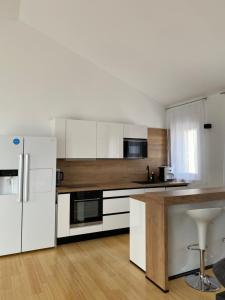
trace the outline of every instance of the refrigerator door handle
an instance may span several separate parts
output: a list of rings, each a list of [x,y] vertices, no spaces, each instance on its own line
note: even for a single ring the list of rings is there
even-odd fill
[[[20,154],[19,157],[19,161],[18,176],[18,202],[22,202],[23,190],[23,183],[22,185],[23,181],[23,154]]]
[[[24,202],[28,202],[29,201],[28,197],[29,199],[29,187],[28,189],[29,185],[29,154],[25,154],[24,169]]]

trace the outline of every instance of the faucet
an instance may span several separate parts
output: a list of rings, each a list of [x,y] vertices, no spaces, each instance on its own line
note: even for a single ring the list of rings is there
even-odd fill
[[[146,168],[146,169],[148,172],[148,181],[150,181],[150,169],[148,164]]]

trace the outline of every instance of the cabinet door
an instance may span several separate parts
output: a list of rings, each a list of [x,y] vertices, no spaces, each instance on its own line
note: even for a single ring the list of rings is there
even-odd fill
[[[122,124],[114,123],[108,123],[98,122],[97,125],[97,158],[123,158],[123,126]]]
[[[146,222],[145,207],[145,203],[138,201],[134,199],[130,198],[130,260],[138,266],[145,271],[146,271]]]
[[[124,213],[126,214],[120,214],[105,216],[103,216],[103,231],[112,230],[118,229],[129,228],[129,213]]]
[[[58,200],[57,219],[57,236],[58,238],[65,237],[70,235],[70,194],[61,194],[59,195],[58,196]]]
[[[148,132],[147,127],[143,126],[139,126],[135,125],[125,124],[124,127],[124,138],[134,138],[147,139],[148,137]]]
[[[66,123],[66,158],[96,158],[96,122],[94,121],[72,120],[67,120]]]
[[[165,192],[166,188],[165,190],[165,187],[161,187],[163,188],[147,188],[145,189],[145,193],[156,192]]]
[[[101,232],[102,230],[103,225],[101,224],[97,224],[95,225],[76,227],[71,227],[69,231],[70,232],[70,236],[83,235],[91,233]]]
[[[57,141],[57,158],[65,158],[66,156],[66,152],[65,154],[66,148],[66,120],[64,119],[54,119],[52,122],[52,135],[56,137]]]
[[[103,202],[103,214],[108,214],[124,212],[128,212],[129,210],[129,197],[124,197],[126,198],[122,198],[104,199]]]
[[[179,186],[177,187],[166,187],[166,191],[180,190],[183,190],[187,189],[187,186]]]
[[[130,195],[141,194],[145,193],[145,189],[126,189],[124,190],[115,190],[103,191],[103,198],[113,198],[127,196],[129,197]]]

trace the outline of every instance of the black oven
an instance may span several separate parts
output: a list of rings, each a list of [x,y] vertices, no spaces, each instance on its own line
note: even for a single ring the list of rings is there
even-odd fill
[[[147,143],[147,139],[137,139],[125,138],[124,141],[124,158],[133,159],[140,159],[147,158],[148,147]]]
[[[92,225],[102,223],[103,217],[103,192],[101,191],[84,191],[80,192],[75,192],[70,194],[70,226],[72,227]]]

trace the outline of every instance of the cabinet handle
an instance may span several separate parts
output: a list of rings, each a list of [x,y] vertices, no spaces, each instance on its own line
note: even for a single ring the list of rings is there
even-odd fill
[[[24,202],[28,202],[29,200],[29,196],[28,198],[29,192],[29,154],[25,154],[24,172]]]
[[[19,157],[19,161],[18,176],[18,202],[22,202],[23,190],[22,192],[23,187],[22,183],[23,171],[23,154],[20,154]]]

